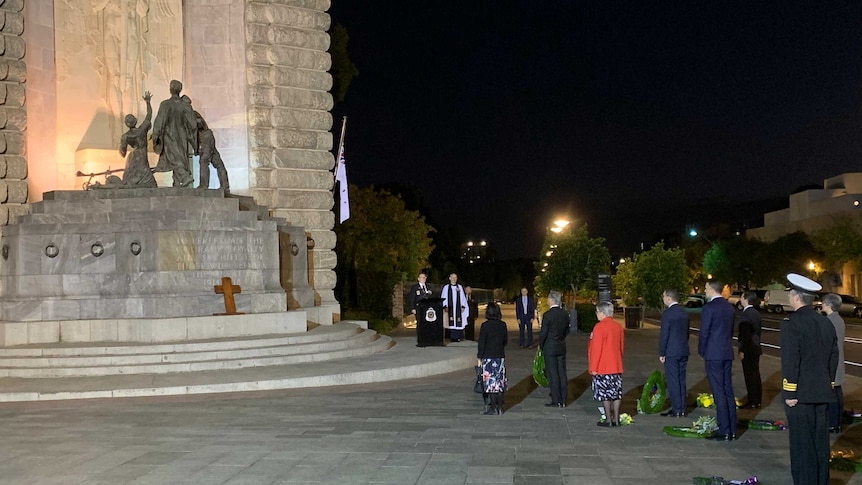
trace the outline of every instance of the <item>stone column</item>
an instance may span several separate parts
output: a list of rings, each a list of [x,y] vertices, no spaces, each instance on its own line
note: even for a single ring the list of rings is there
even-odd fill
[[[23,60],[25,53],[24,29],[23,0],[7,0],[0,3],[0,225],[5,225],[19,215],[25,214],[28,209],[26,204],[28,196],[27,175],[27,166],[25,158],[25,143],[24,134],[26,127],[25,94],[26,68]]]
[[[320,306],[330,307],[333,313],[340,313],[333,291],[336,280],[334,269],[336,262],[332,187],[334,166],[331,110],[333,101],[329,91],[333,82],[330,75],[329,36],[330,18],[326,11],[330,5],[330,0],[253,0],[246,3],[246,29],[248,82],[249,180],[250,191],[257,203],[271,207],[274,216],[283,218],[293,225],[304,227],[315,244],[309,255],[312,280]]]

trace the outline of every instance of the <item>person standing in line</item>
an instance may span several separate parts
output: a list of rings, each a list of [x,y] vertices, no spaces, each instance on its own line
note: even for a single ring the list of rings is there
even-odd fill
[[[477,356],[478,364],[482,368],[483,384],[483,396],[488,396],[488,407],[482,414],[489,415],[502,415],[503,398],[506,387],[505,357],[504,349],[507,344],[507,326],[502,320],[501,308],[494,302],[489,302],[485,313],[486,321],[481,324],[479,335]]]
[[[433,293],[426,285],[427,275],[425,271],[421,271],[418,275],[416,283],[412,285],[409,294],[409,300],[408,305],[411,310],[411,313],[415,315],[417,312],[421,301],[432,297]]]
[[[594,327],[589,339],[588,350],[589,373],[592,377],[592,386],[594,399],[602,403],[607,420],[597,422],[598,426],[604,427],[619,426],[622,391],[622,384],[624,341],[624,331],[622,326],[612,318],[613,314],[613,305],[609,302],[601,302],[596,305],[596,314],[599,321]]]
[[[757,302],[757,294],[752,291],[744,291],[740,297],[740,301],[743,306],[743,310],[739,320],[738,333],[738,353],[741,360],[743,374],[747,391],[747,402],[739,408],[757,409],[761,407],[762,397],[762,382],[759,367],[760,357],[762,353],[761,346],[761,317],[759,312],[754,306]]]
[[[703,305],[701,313],[701,326],[698,338],[698,353],[704,359],[707,378],[715,401],[718,429],[715,434],[707,439],[729,441],[736,439],[736,428],[737,422],[735,398],[731,381],[733,356],[732,339],[735,311],[733,307],[721,294],[724,284],[718,281],[712,280],[705,284],[705,294],[708,301]]]
[[[449,277],[449,284],[445,285],[442,290],[443,305],[444,311],[448,311],[448,320],[445,326],[449,329],[450,339],[451,342],[459,342],[463,339],[464,333],[464,327],[466,326],[469,314],[469,310],[467,304],[467,299],[462,286],[457,283],[458,279],[458,274],[452,273]]]
[[[567,313],[560,307],[561,297],[560,293],[556,291],[550,291],[547,300],[550,309],[543,314],[542,323],[539,338],[539,344],[544,356],[546,373],[548,378],[551,396],[551,401],[544,405],[548,407],[558,407],[562,408],[566,406],[567,392],[566,351],[565,339],[569,330]]]
[[[838,348],[838,363],[834,381],[834,386],[835,402],[828,403],[828,410],[829,430],[833,433],[841,433],[841,422],[844,406],[843,385],[845,378],[844,347],[845,327],[845,322],[838,313],[841,303],[841,297],[835,293],[830,293],[823,296],[822,300],[823,304],[823,310],[835,329]]]
[[[780,344],[783,394],[789,434],[791,472],[794,485],[827,485],[829,481],[829,467],[830,449],[827,410],[828,405],[834,398],[833,387],[838,365],[839,351],[835,329],[829,319],[816,311],[811,307],[816,293],[822,289],[821,285],[801,275],[791,273],[786,275],[791,287],[788,298],[793,312],[781,323]]]
[[[662,301],[667,307],[661,316],[660,338],[659,345],[659,361],[664,364],[664,368],[667,388],[671,403],[671,409],[660,414],[663,416],[682,417],[686,416],[686,397],[687,393],[686,378],[688,358],[690,354],[689,345],[689,332],[690,320],[689,315],[678,302],[678,291],[674,289],[666,289],[662,295]]]
[[[536,308],[534,300],[528,294],[528,289],[522,286],[520,295],[516,300],[516,312],[519,330],[519,348],[528,348],[533,346],[533,320]]]
[[[472,287],[468,285],[464,289],[467,300],[468,310],[467,324],[465,328],[465,338],[468,340],[475,340],[475,323],[478,316],[478,303],[472,293]]]

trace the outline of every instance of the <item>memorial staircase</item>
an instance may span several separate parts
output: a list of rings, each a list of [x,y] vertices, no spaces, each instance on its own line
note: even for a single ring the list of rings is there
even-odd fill
[[[256,391],[378,382],[413,378],[456,371],[471,367],[475,361],[475,342],[464,342],[444,347],[416,349],[414,339],[394,339],[364,328],[358,323],[342,322],[329,326],[318,326],[303,333],[250,336],[163,343],[131,343],[105,342],[30,344],[0,348],[0,402],[158,396]]]

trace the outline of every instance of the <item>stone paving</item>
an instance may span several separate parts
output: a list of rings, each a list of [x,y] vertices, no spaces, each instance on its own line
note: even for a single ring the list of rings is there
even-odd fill
[[[740,439],[729,443],[669,437],[660,432],[663,425],[688,422],[712,411],[691,409],[690,418],[668,418],[655,415],[635,415],[635,402],[649,373],[659,365],[656,355],[658,329],[649,327],[626,331],[623,411],[634,415],[634,425],[618,428],[597,428],[598,411],[588,388],[585,351],[588,337],[582,334],[569,337],[569,405],[566,409],[544,408],[548,392],[533,383],[528,370],[534,351],[517,349],[517,332],[511,333],[507,361],[510,384],[503,416],[480,416],[481,396],[473,393],[471,369],[412,381],[296,390],[202,396],[6,404],[0,406],[0,484],[218,484],[245,485],[299,483],[350,484],[380,483],[403,484],[536,484],[645,485],[688,484],[695,475],[717,475],[740,480],[756,474],[764,484],[790,484],[787,432],[739,430]],[[778,396],[778,358],[764,356],[765,409],[739,412],[740,419],[784,419]],[[689,375],[689,401],[693,403],[697,392],[708,391],[701,359],[691,359]],[[850,427],[832,447],[862,452],[862,425]],[[848,407],[862,408],[859,379],[850,377],[846,386]],[[831,484],[862,484],[862,476],[833,472]],[[744,391],[738,361],[734,368],[735,390]]]

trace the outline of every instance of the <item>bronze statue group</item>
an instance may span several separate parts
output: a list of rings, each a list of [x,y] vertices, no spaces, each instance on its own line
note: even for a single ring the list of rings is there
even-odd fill
[[[210,164],[216,169],[220,188],[226,192],[230,190],[227,172],[217,149],[213,133],[200,113],[193,109],[191,100],[188,96],[180,95],[183,87],[181,81],[174,80],[170,81],[170,98],[161,102],[155,119],[152,123],[151,93],[145,92],[143,96],[148,111],[144,120],[138,127],[136,116],[128,114],[124,121],[129,130],[120,137],[119,153],[127,159],[122,180],[109,178],[105,188],[156,188],[157,184],[153,172],[172,172],[173,187],[190,187],[193,182],[191,167],[191,154],[199,156],[200,172],[198,188],[209,188]],[[149,167],[147,152],[147,135],[152,127],[153,151],[160,156],[156,167]]]

